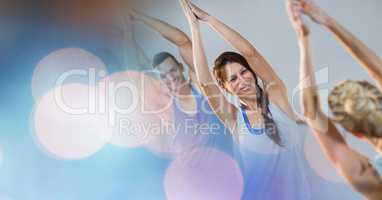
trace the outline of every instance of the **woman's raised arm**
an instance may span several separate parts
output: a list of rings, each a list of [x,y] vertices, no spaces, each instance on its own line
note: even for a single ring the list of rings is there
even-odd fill
[[[195,69],[198,82],[202,89],[203,94],[205,95],[210,105],[216,114],[227,127],[227,124],[229,128],[234,128],[233,126],[236,122],[236,118],[237,108],[227,101],[227,100],[220,89],[215,83],[209,70],[204,48],[202,44],[202,39],[198,20],[192,11],[190,7],[190,3],[186,0],[180,0],[180,3],[185,14],[187,18],[191,29],[192,35],[193,50]]]
[[[147,26],[157,32],[168,41],[177,46],[181,56],[184,61],[188,67],[191,80],[196,84],[196,80],[194,80],[195,74],[194,63],[193,65],[192,44],[189,38],[184,32],[177,28],[163,21],[134,10],[131,10],[130,13],[133,19],[143,22]]]
[[[313,21],[326,27],[336,38],[347,51],[360,63],[369,74],[377,83],[380,90],[382,90],[382,59],[378,56],[376,52],[371,49],[364,43],[353,34],[345,28],[339,24],[336,20],[327,14],[326,12],[311,1],[307,0],[298,0],[298,2],[302,7],[304,13],[310,17]]]
[[[322,112],[318,95],[314,72],[311,49],[309,41],[309,30],[303,22],[301,18],[301,7],[294,0],[289,0],[288,7],[289,17],[293,26],[297,34],[300,50],[300,68],[301,98],[302,106],[306,120],[311,128],[322,149],[330,160],[341,174],[343,174],[348,181],[353,187],[366,196],[376,188],[380,188],[380,181],[376,175],[374,168],[370,165],[367,157],[355,151],[348,146],[344,138],[328,117]],[[364,185],[368,185],[370,188],[366,189]]]

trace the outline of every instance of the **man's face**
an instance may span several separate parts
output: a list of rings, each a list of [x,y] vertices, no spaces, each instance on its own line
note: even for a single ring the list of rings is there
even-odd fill
[[[157,69],[159,73],[160,77],[162,81],[168,88],[171,92],[173,92],[177,91],[179,87],[185,83],[185,79],[183,73],[182,66],[171,58],[170,57],[165,59],[162,63],[157,66]]]

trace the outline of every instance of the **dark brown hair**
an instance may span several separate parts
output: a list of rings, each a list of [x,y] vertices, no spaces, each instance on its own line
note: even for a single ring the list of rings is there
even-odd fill
[[[167,52],[161,52],[154,55],[153,60],[153,67],[155,68],[162,63],[168,58],[174,59],[173,60],[177,63],[179,63],[175,57],[171,54]]]
[[[235,52],[224,52],[216,59],[214,64],[213,71],[215,77],[219,85],[223,88],[225,88],[224,84],[227,80],[225,69],[225,66],[230,63],[236,63],[240,64],[248,70],[249,70],[254,77],[256,81],[256,92],[257,102],[258,106],[262,108],[262,116],[264,120],[265,128],[266,135],[275,143],[280,146],[283,146],[282,143],[277,126],[273,119],[272,115],[269,108],[269,101],[268,97],[266,93],[263,89],[258,83],[257,75],[255,73],[251,68],[246,59],[242,55]]]

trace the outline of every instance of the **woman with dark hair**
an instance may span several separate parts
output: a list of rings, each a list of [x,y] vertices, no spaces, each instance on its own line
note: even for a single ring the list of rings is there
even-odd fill
[[[303,138],[307,129],[296,123],[298,118],[293,111],[288,101],[286,87],[267,62],[251,44],[239,34],[215,18],[211,16],[186,0],[179,0],[191,27],[195,69],[198,81],[203,93],[207,98],[211,107],[219,118],[232,133],[239,147],[241,155],[245,187],[242,199],[256,199],[269,200],[273,199],[284,200],[301,200],[310,199],[310,187],[305,176],[303,152]],[[206,58],[201,39],[199,21],[205,21],[240,53],[230,52],[222,53],[216,60],[213,69],[214,74],[219,86],[215,84],[209,71]],[[238,97],[240,104],[239,109],[226,99],[220,88],[234,96]]]

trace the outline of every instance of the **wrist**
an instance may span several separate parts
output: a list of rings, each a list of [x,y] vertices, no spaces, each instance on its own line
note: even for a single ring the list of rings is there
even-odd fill
[[[205,21],[207,24],[212,24],[218,20],[213,16],[209,15],[208,16]]]
[[[302,27],[301,29],[297,29],[296,31],[297,37],[299,41],[303,41],[308,40],[310,33],[311,32],[307,29]]]
[[[191,27],[195,28],[199,27],[199,20],[195,19],[197,20],[191,20],[190,23]]]
[[[334,19],[329,16],[328,16],[326,20],[325,21],[324,26],[328,27],[329,28],[333,28],[331,27],[335,26],[336,23]]]
[[[298,37],[300,41],[308,41],[309,39],[310,34],[305,32],[300,32]]]
[[[303,36],[298,36],[298,43],[300,47],[304,47],[308,45],[309,43],[309,36],[307,35]]]
[[[204,21],[208,23],[209,22],[211,21],[213,17],[212,16],[208,14],[205,19]]]
[[[191,32],[199,31],[199,21],[197,20],[193,21],[191,21],[189,22],[191,30]]]

